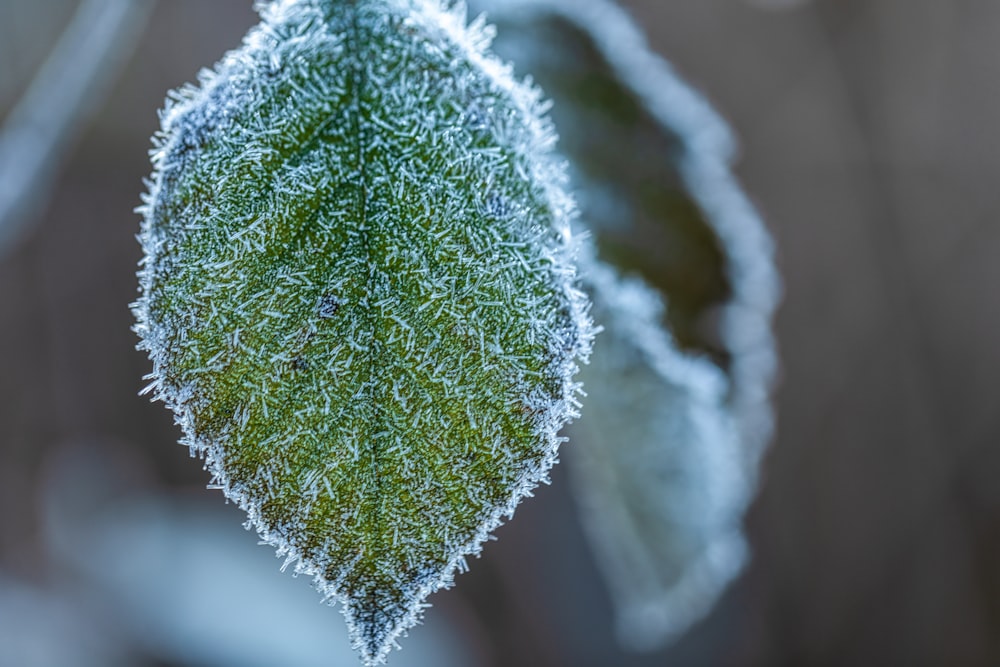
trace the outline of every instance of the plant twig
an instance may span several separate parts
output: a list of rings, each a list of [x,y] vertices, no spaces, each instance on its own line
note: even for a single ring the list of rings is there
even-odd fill
[[[137,43],[153,5],[150,0],[82,0],[74,15],[23,96],[11,111],[4,126],[0,130],[0,257],[4,254],[24,232],[51,187],[60,159],[88,117],[99,107],[99,103]]]

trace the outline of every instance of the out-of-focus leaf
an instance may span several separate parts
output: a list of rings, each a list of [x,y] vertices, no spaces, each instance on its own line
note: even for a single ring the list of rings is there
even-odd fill
[[[577,411],[576,365],[589,349],[591,331],[582,293],[576,289],[564,171],[549,151],[555,140],[536,90],[515,83],[508,70],[484,51],[488,36],[441,0],[283,0],[262,6],[262,23],[196,87],[182,90],[165,112],[141,239],[145,252],[136,329],[154,364],[152,390],[174,410],[191,450],[203,455],[220,488],[247,511],[252,527],[331,598],[340,601],[355,642],[368,665],[381,662],[400,634],[417,622],[428,594],[450,583],[457,567],[546,475],[555,458],[560,429]]]
[[[707,358],[695,358],[679,350],[661,325],[663,310],[658,294],[637,278],[621,281],[611,267],[595,262],[588,267],[586,286],[594,302],[594,316],[604,329],[595,344],[593,358],[583,374],[587,389],[584,414],[566,451],[585,528],[619,606],[618,631],[624,643],[637,649],[654,649],[673,638],[710,609],[712,603],[743,565],[746,549],[740,526],[751,485],[742,463],[742,442],[726,399],[728,381],[721,370]]]
[[[583,520],[617,603],[621,638],[636,648],[654,648],[665,643],[706,612],[743,561],[745,547],[739,522],[756,482],[758,462],[773,427],[769,398],[776,362],[770,323],[779,292],[770,237],[730,173],[733,144],[730,131],[707,103],[676,76],[668,64],[648,49],[644,37],[618,6],[604,0],[477,0],[472,7],[486,11],[498,28],[497,51],[531,74],[553,100],[553,116],[562,137],[560,148],[570,158],[583,221],[592,229],[598,256],[631,277],[623,284],[596,261],[587,282],[595,302],[595,320],[605,328],[584,378],[588,391],[583,418],[572,430],[572,444],[563,451],[574,473]],[[658,290],[668,305],[663,310],[642,282]]]
[[[677,166],[686,150],[685,138],[663,123],[621,70],[621,53],[642,46],[619,34],[622,44],[605,44],[591,29],[590,15],[602,8],[598,3],[513,0],[482,0],[473,6],[486,9],[490,20],[497,22],[498,36],[494,48],[537,82],[553,101],[552,116],[560,132],[560,150],[569,158],[576,192],[587,225],[595,236],[601,257],[628,272],[638,273],[670,298],[669,325],[681,345],[725,358],[725,351],[702,323],[704,318],[730,295],[731,287],[724,269],[724,251],[702,208],[689,191]]]

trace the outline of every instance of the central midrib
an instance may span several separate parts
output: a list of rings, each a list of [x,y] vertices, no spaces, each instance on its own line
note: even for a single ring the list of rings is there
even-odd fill
[[[379,466],[379,444],[377,435],[380,431],[381,413],[375,396],[376,342],[378,335],[378,317],[374,309],[377,267],[373,257],[371,238],[371,231],[368,227],[367,138],[365,118],[364,91],[368,83],[362,51],[365,47],[358,8],[359,0],[350,0],[351,19],[348,46],[353,63],[353,131],[357,145],[358,188],[360,195],[358,222],[362,248],[368,271],[365,294],[367,322],[370,333],[367,362],[367,383],[364,400],[372,410],[368,436],[370,452],[370,468],[374,485],[374,495],[371,499],[371,523],[375,539],[379,540],[382,535],[380,505],[382,494]],[[374,607],[376,603],[374,588],[368,592],[369,603]]]

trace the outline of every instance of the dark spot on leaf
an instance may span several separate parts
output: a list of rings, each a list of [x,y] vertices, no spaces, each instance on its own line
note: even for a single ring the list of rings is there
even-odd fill
[[[318,314],[321,319],[329,319],[334,317],[340,309],[341,303],[337,298],[330,294],[326,294],[321,298],[318,310]]]

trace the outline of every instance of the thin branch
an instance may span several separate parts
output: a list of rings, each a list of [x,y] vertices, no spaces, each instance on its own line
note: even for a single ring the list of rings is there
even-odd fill
[[[151,0],[82,0],[76,12],[24,95],[11,111],[0,133],[0,257],[4,254],[24,232],[51,188],[60,159],[90,115],[95,111],[138,41],[153,6]]]

